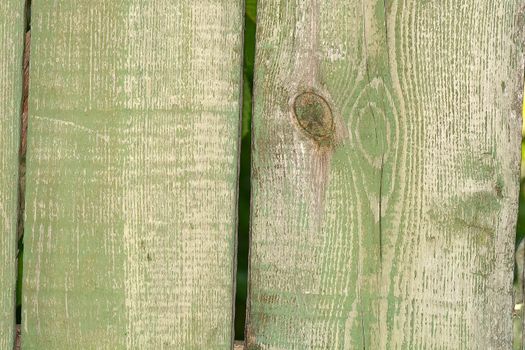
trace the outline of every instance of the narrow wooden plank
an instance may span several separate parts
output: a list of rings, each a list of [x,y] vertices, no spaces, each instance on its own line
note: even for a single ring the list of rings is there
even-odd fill
[[[15,301],[17,237],[18,181],[18,154],[20,139],[20,118],[22,94],[22,62],[25,24],[24,17],[24,2],[17,0],[5,0],[0,2],[0,349],[11,349],[14,345],[15,327]]]
[[[512,268],[518,185],[523,32],[523,0],[487,1],[461,0],[433,1],[397,0],[259,1],[253,134],[252,227],[249,322],[247,336],[248,349],[508,349],[512,344]]]
[[[218,0],[145,1],[141,0],[93,1],[55,0],[34,2],[32,10],[32,52],[28,149],[26,245],[22,341],[22,349],[228,349],[232,347],[232,324],[239,119],[242,37],[242,1]]]

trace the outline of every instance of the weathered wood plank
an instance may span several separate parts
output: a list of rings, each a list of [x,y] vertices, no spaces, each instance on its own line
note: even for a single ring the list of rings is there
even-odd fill
[[[240,0],[171,1],[167,0],[145,1],[141,0],[95,1],[54,0],[34,2],[32,10],[32,51],[28,148],[26,244],[22,340],[23,349],[228,349],[232,347],[232,324],[236,205],[242,34],[242,8]]]
[[[24,17],[24,2],[17,0],[5,0],[0,2],[0,349],[11,349],[14,344],[15,328],[15,301],[17,237],[18,181],[18,154],[20,139],[20,117],[22,94],[22,62],[25,24]]]
[[[253,135],[252,228],[249,323],[247,333],[248,349],[507,349],[512,345],[512,279],[514,231],[517,206],[521,101],[523,0],[488,1],[460,0],[436,1],[397,0],[393,1],[282,1],[260,0],[258,10],[258,22]]]

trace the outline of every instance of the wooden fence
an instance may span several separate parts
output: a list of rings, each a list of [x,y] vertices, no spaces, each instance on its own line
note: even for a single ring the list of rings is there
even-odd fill
[[[524,0],[287,0],[260,0],[258,6],[252,135],[250,271],[245,344],[248,349],[510,349],[513,342],[513,255],[519,179],[524,13]],[[18,190],[22,77],[26,9],[22,0],[0,1],[0,349],[11,349],[14,343],[18,208],[25,201],[21,337],[23,349],[232,349],[234,306],[244,7],[242,0],[35,0],[31,5],[31,42],[26,186],[25,193]]]

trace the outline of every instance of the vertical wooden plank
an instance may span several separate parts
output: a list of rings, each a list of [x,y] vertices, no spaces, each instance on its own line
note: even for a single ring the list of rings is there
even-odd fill
[[[90,1],[54,0],[34,2],[32,13],[32,51],[30,117],[28,148],[26,243],[22,349],[231,349],[235,237],[242,29],[242,1],[218,0],[191,1],[144,0]]]
[[[458,0],[436,1],[395,0],[347,1],[259,1],[255,84],[252,198],[252,236],[250,282],[250,304],[247,340],[250,349],[506,349],[512,345],[512,283],[513,249],[518,187],[524,1],[520,0],[490,1]]]
[[[6,0],[0,2],[0,349],[10,349],[14,346],[16,265],[16,261],[18,190],[18,153],[20,138],[20,116],[22,92],[22,64],[24,35],[24,2],[16,0]]]

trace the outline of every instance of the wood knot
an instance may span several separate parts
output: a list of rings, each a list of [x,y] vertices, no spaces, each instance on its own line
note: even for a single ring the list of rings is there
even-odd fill
[[[313,92],[304,92],[296,97],[293,104],[293,110],[295,118],[300,126],[308,135],[317,140],[320,140],[330,138],[333,133],[333,118],[331,109],[328,103],[324,98]]]

